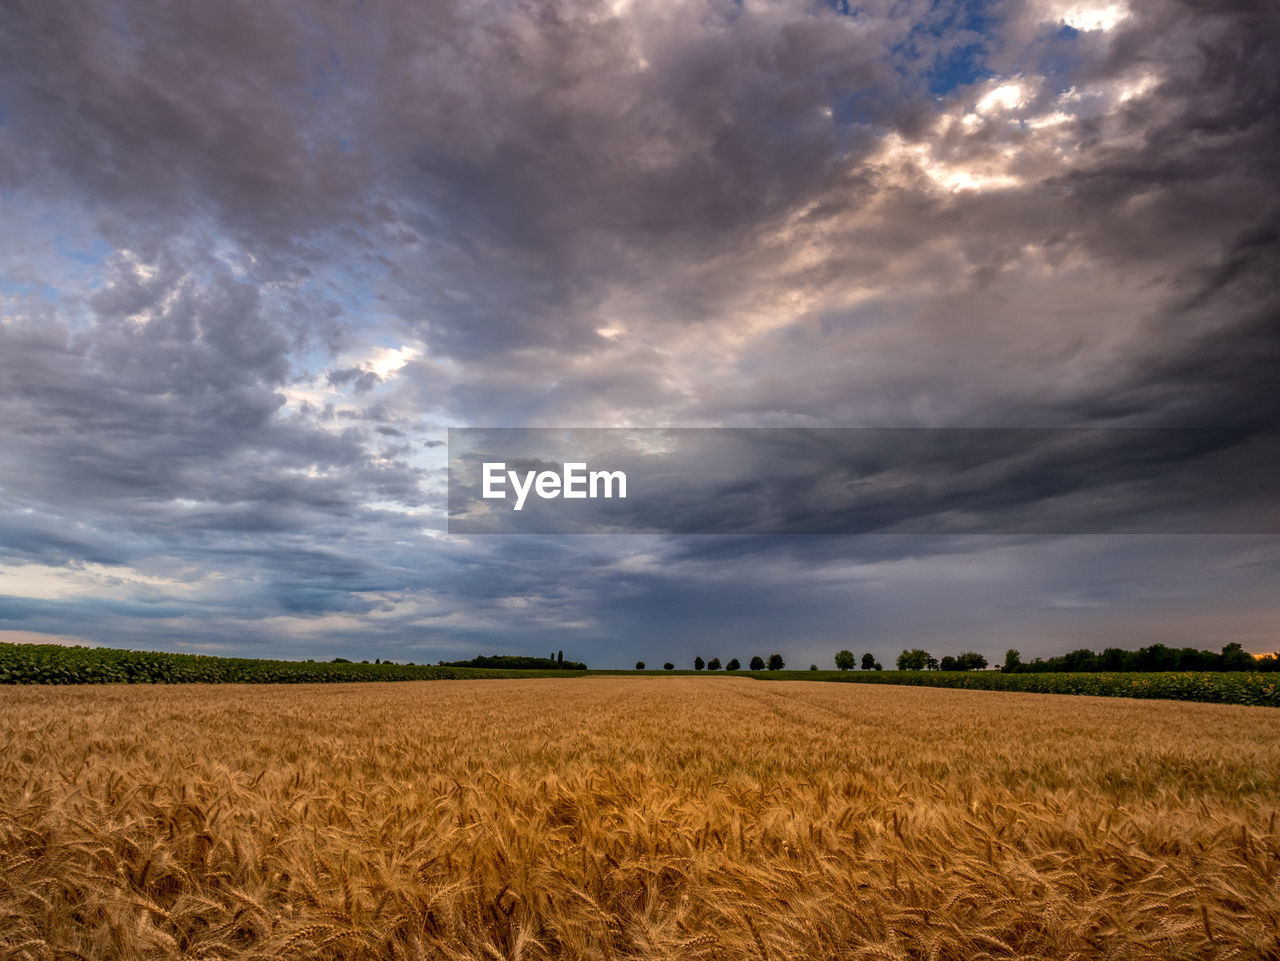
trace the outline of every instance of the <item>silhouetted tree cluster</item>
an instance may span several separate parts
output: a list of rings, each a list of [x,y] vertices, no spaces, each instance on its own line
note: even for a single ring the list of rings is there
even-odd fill
[[[858,664],[856,656],[850,650],[840,650],[835,656],[835,663],[838,670],[853,670]],[[882,666],[876,660],[872,653],[868,652],[863,654],[860,662],[862,670],[882,670]]]
[[[937,670],[939,666],[938,660],[926,651],[917,648],[903,651],[897,658],[897,670],[910,670],[914,671],[927,670]]]
[[[897,666],[899,670],[910,670],[914,671],[925,670],[959,671],[982,670],[988,666],[988,662],[984,655],[971,651],[962,652],[958,655],[946,655],[940,660],[926,651],[917,648],[903,651],[897,658]],[[873,669],[880,670],[881,666],[875,663],[870,654],[862,662],[865,670],[867,658],[871,658]]]
[[[697,671],[707,670],[716,671],[723,669],[727,671],[737,671],[741,669],[741,662],[736,658],[731,658],[728,662],[723,664],[717,656],[706,661],[700,656],[696,656],[693,661],[693,669]],[[776,671],[784,669],[785,663],[782,655],[775,653],[770,656],[767,662],[760,656],[754,656],[750,662],[749,669],[753,671],[766,670]],[[669,662],[662,666],[667,670],[675,670],[675,665]],[[637,661],[636,670],[644,670],[644,661]],[[817,670],[816,665],[810,669]]]
[[[1169,671],[1243,671],[1274,672],[1280,670],[1280,652],[1257,658],[1245,651],[1239,643],[1230,643],[1223,647],[1220,653],[1188,647],[1174,649],[1159,643],[1132,651],[1108,647],[1098,654],[1089,649],[1079,649],[1060,656],[1023,662],[1018,651],[1008,650],[1002,671],[1009,673],[1070,672],[1146,672]]]
[[[546,658],[511,655],[481,655],[471,659],[448,662],[443,661],[437,662],[442,666],[532,670],[530,669],[547,670],[587,670],[586,663],[563,660],[563,652],[559,652],[559,656]]]
[[[943,671],[964,671],[985,669],[988,665],[987,659],[982,654],[970,651],[966,651],[957,656],[944,656],[939,663],[939,669]]]

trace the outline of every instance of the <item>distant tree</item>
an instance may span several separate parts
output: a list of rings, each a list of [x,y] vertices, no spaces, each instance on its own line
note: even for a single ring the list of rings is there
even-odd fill
[[[874,669],[876,661],[872,653],[868,652],[862,656],[861,663],[861,669],[865,671]]]
[[[562,668],[564,660],[562,649],[557,654],[557,665]]]
[[[753,671],[763,670],[765,667],[765,663],[761,657],[757,656],[753,656],[749,665],[749,669]]]
[[[694,668],[696,671],[700,671],[704,669],[706,665],[702,657],[697,655],[694,660]]]
[[[739,671],[741,666],[737,658],[731,658],[725,666],[726,671]]]
[[[721,669],[721,662],[717,657],[713,657],[707,664],[707,669],[711,671],[717,671]]]
[[[883,666],[880,662],[876,661],[873,666],[874,671],[883,671]]]
[[[1104,649],[1099,658],[1099,667],[1105,671],[1122,671],[1126,669],[1126,660],[1133,656],[1123,649],[1112,647]]]
[[[940,670],[945,671],[955,671],[959,669],[957,665],[957,660],[954,656],[947,655],[942,658],[940,664]]]
[[[362,659],[360,663],[365,664],[369,664],[369,661],[366,659]]]
[[[332,659],[332,663],[352,663],[349,659],[342,657],[336,657]]]
[[[1223,647],[1221,653],[1223,670],[1232,671],[1243,671],[1253,669],[1255,659],[1252,654],[1245,651],[1240,643],[1232,642]]]
[[[1001,670],[1007,673],[1017,672],[1022,665],[1019,651],[1015,649],[1010,649],[1006,651],[1004,664]]]
[[[770,655],[767,666],[769,671],[775,671],[782,670],[785,666],[785,662],[780,654],[775,653]]]
[[[644,661],[637,661],[635,667],[636,670],[640,671],[644,670],[646,666]]]
[[[956,669],[961,671],[978,670],[984,670],[988,665],[987,659],[980,653],[969,651],[964,651],[956,659]]]
[[[854,669],[856,662],[855,655],[847,649],[838,651],[835,656],[835,665],[838,670],[845,671]]]
[[[818,669],[817,665],[815,664],[811,664],[809,668],[810,671],[817,671]]]
[[[1228,644],[1218,652],[1187,646],[1175,649],[1162,644],[1154,644],[1134,651],[1109,646],[1100,653],[1083,648],[1048,658],[1038,657],[1024,663],[1015,651],[1008,653],[1002,670],[1024,672],[1134,672],[1157,671],[1212,671],[1235,670],[1265,671],[1280,670],[1280,659],[1273,657],[1257,658],[1247,652],[1238,644]]]
[[[1225,653],[1228,649],[1224,648],[1224,654],[1215,656],[1206,652],[1199,651],[1191,647],[1183,647],[1179,653],[1178,670],[1200,670],[1209,669],[1220,664],[1225,667]]]
[[[1083,648],[1071,651],[1063,658],[1065,669],[1071,672],[1085,672],[1097,669],[1097,656],[1091,649]],[[1169,670],[1175,668],[1177,655],[1172,650],[1160,645],[1163,650],[1170,652],[1165,662]]]
[[[675,669],[675,665],[671,662],[667,662],[663,664],[664,670],[671,671]]]
[[[902,670],[911,670],[916,671],[928,669],[931,661],[936,668],[937,661],[927,652],[918,648],[903,651],[897,658],[897,669]]]
[[[1140,671],[1167,671],[1177,669],[1174,659],[1175,651],[1162,644],[1156,644],[1139,649],[1136,658],[1136,669]]]

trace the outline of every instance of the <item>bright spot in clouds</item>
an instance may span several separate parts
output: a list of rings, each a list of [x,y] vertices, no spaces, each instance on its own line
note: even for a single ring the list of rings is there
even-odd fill
[[[1001,167],[1013,157],[1002,153],[998,158],[975,163],[949,163],[936,157],[930,143],[908,143],[896,132],[884,139],[877,161],[892,170],[903,172],[914,170],[924,174],[933,185],[949,192],[997,190],[1017,186],[1022,180]]]
[[[422,352],[419,348],[408,346],[402,346],[398,348],[378,348],[372,353],[367,362],[368,368],[381,379],[385,379],[397,372],[408,363],[420,356]]]
[[[1112,0],[1100,2],[1061,2],[1061,0],[1050,0],[1041,6],[1042,16],[1045,21],[1063,23],[1079,31],[1109,31],[1131,14],[1127,3]]]
[[[997,87],[980,99],[976,105],[977,112],[985,115],[996,111],[1011,110],[1023,105],[1025,101],[1023,85],[1018,82],[1008,82]]]

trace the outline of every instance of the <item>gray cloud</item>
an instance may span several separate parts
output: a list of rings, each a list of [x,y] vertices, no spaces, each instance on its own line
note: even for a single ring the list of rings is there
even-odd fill
[[[450,432],[449,531],[463,534],[635,532],[762,534],[899,534],[1266,533],[1280,533],[1280,503],[1272,479],[1280,469],[1280,429],[1071,429],[911,429],[710,429],[648,430],[462,430]],[[578,499],[571,500],[558,489],[570,463],[576,464]],[[533,489],[530,475],[549,473],[557,479],[549,499]],[[485,497],[485,466],[496,467],[496,500]],[[621,472],[623,481],[600,488],[599,472]]]
[[[0,615],[25,629],[109,640],[300,652],[372,638],[401,652],[546,645],[566,636],[608,659],[660,634],[671,657],[693,636],[728,637],[751,621],[820,650],[852,616],[841,592],[857,595],[877,644],[957,630],[950,587],[917,609],[871,596],[877,567],[903,599],[970,569],[995,571],[965,637],[1042,631],[1046,646],[1076,631],[1177,632],[1143,594],[1161,567],[1139,550],[1093,545],[1088,563],[1064,564],[1057,543],[822,541],[493,540],[482,544],[443,538],[442,424],[639,425],[1276,427],[1278,166],[1280,25],[1274,3],[1135,0],[1116,22],[1088,21],[1088,4],[869,2],[846,12],[813,4],[406,3],[178,5],[138,0],[96,6],[16,0],[0,12],[0,416],[5,442],[0,458]],[[1220,606],[1273,617],[1248,586],[1275,582],[1270,561],[1246,569]],[[1197,582],[1186,567],[1167,577],[1203,605],[1186,630],[1203,633],[1225,579]],[[1193,548],[1222,570],[1263,548],[1199,541]],[[1011,549],[1032,575],[998,584]],[[1254,637],[1226,611],[1222,636]]]

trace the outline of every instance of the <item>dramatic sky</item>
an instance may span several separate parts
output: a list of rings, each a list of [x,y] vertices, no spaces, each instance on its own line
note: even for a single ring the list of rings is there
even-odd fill
[[[891,659],[902,647],[1042,655],[1080,647],[1241,643],[1258,653],[1280,647],[1280,541],[1273,535],[463,535],[445,533],[446,429],[465,426],[1280,427],[1280,7],[1271,0],[875,0],[835,3],[625,0],[604,3],[366,0],[309,3],[7,0],[0,20],[0,638],[265,656],[435,659],[557,650],[600,667],[782,652],[792,666],[826,665],[841,646]]]

